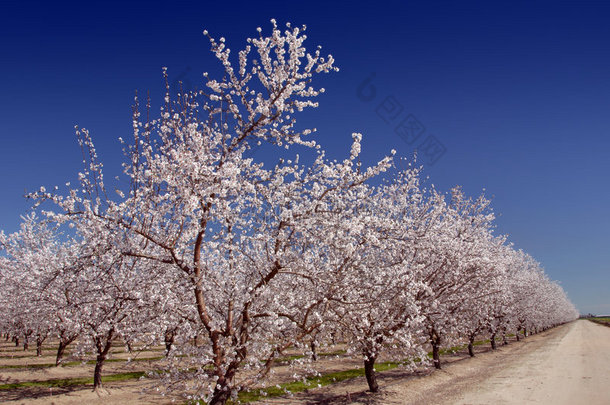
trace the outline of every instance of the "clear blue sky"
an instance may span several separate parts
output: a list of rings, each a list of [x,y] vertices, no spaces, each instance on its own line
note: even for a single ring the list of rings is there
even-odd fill
[[[348,2],[230,2],[131,2],[127,4],[108,2],[23,2],[14,6],[3,4],[0,13],[1,51],[0,146],[0,228],[12,233],[30,205],[21,196],[43,185],[47,187],[73,180],[80,167],[80,152],[73,133],[74,124],[91,129],[105,165],[115,175],[121,158],[117,137],[129,138],[133,92],[150,90],[155,102],[162,93],[161,66],[168,66],[171,80],[181,79],[191,87],[201,87],[201,71],[214,71],[216,65],[202,32],[205,27],[215,37],[225,36],[230,48],[238,51],[260,26],[269,31],[269,19],[308,25],[308,45],[333,54],[342,70],[321,80],[326,89],[319,109],[302,116],[302,122],[319,127],[317,138],[335,158],[347,154],[352,131],[364,133],[363,156],[370,164],[393,148],[407,156],[431,134],[447,151],[425,170],[435,185],[444,190],[460,183],[471,196],[484,190],[493,197],[499,231],[542,263],[550,277],[560,281],[581,312],[610,313],[610,108],[610,5],[585,2],[489,2],[458,4],[454,2],[370,2],[369,6]],[[426,130],[409,145],[393,129],[411,113]],[[370,102],[356,90],[373,72],[376,95]]]

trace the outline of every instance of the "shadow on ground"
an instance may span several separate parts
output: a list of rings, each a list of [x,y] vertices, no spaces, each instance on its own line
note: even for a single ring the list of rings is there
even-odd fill
[[[72,392],[88,389],[93,389],[92,385],[88,386],[84,386],[55,387],[22,387],[13,389],[9,389],[0,391],[0,403],[7,401],[15,401],[32,399],[45,397],[48,398],[48,403],[53,404],[53,396],[58,395],[68,394]]]
[[[335,387],[342,385],[346,385],[346,389],[344,394],[331,393],[322,391],[312,390],[296,394],[292,399],[307,405],[338,405],[343,404],[382,405],[386,403],[386,389],[396,384],[404,384],[406,380],[424,377],[434,372],[434,368],[426,368],[413,371],[401,369],[395,369],[378,374],[378,381],[380,389],[378,393],[372,393],[366,390],[354,392],[348,392],[348,388],[351,380],[336,384]],[[442,358],[445,364],[462,362],[470,358],[467,351],[465,350],[459,350],[454,353],[447,353]],[[492,351],[488,345],[483,346],[481,345],[474,348],[477,355]],[[497,347],[503,346],[500,342]]]

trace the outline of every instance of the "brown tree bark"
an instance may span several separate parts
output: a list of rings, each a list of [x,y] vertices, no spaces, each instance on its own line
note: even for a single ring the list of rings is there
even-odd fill
[[[108,353],[110,349],[112,344],[112,340],[114,336],[114,330],[115,329],[111,328],[105,337],[95,337],[95,343],[97,351],[96,363],[94,373],[94,390],[96,390],[102,386],[102,369]]]
[[[229,400],[230,396],[230,392],[227,388],[229,387],[224,387],[223,386],[224,390],[222,389],[216,388],[209,403],[209,405],[223,405]]]
[[[376,360],[376,356],[368,356],[364,362],[365,374],[369,388],[369,391],[374,392],[378,392],[379,389],[376,377],[374,366]]]
[[[38,335],[36,341],[36,348],[37,356],[42,356],[42,345],[45,340],[45,337],[43,337],[40,335]]]
[[[164,334],[165,353],[165,357],[168,357],[174,342],[175,337],[176,329],[173,329],[167,328]]]
[[[317,361],[318,359],[317,349],[317,345],[315,339],[312,339],[311,343],[310,341],[310,348],[312,352],[312,356],[311,356],[313,361]]]
[[[56,360],[55,365],[58,366],[62,362],[64,354],[65,354],[65,350],[69,344],[70,344],[76,339],[78,335],[73,335],[69,337],[67,337],[62,334],[60,337],[60,340],[56,356]]]
[[[102,374],[103,364],[105,360],[106,359],[98,355],[96,359],[96,363],[94,373],[94,390],[98,389],[102,384]]]
[[[228,365],[226,373],[217,380],[217,384],[212,395],[209,405],[224,405],[230,398],[231,394],[231,390],[229,385],[235,374],[239,365],[239,361],[233,361]]]
[[[471,357],[475,357],[474,351],[473,346],[474,348],[474,336],[470,336],[468,346],[468,350],[469,354]]]
[[[441,369],[440,354],[440,348],[438,344],[434,343],[432,344],[433,352],[433,359],[434,367],[437,369]]]
[[[24,351],[27,351],[29,348],[29,341],[30,337],[33,333],[33,330],[30,329],[26,331],[24,338]]]
[[[56,360],[55,365],[58,367],[61,362],[63,358],[65,351],[66,348],[68,344],[66,343],[62,340],[60,340],[56,356]]]
[[[437,369],[441,369],[440,352],[441,337],[435,332],[432,332],[430,342],[432,346],[432,350],[434,367]]]
[[[490,341],[492,350],[496,350],[497,346],[496,343],[496,333],[493,333],[490,338]]]

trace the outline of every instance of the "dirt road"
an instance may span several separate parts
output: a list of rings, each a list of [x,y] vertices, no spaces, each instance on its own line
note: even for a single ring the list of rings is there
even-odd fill
[[[566,334],[551,335],[545,344],[530,353],[516,358],[502,370],[492,375],[482,377],[481,381],[455,396],[449,403],[454,404],[554,404],[610,404],[610,328],[582,320],[568,325]]]

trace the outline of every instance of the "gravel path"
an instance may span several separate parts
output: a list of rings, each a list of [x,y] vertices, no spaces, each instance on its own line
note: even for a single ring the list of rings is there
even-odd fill
[[[552,336],[545,345],[511,362],[510,366],[493,375],[483,378],[480,383],[458,394],[455,399],[443,403],[467,405],[492,404],[578,404],[594,405],[610,404],[610,328],[583,320],[568,325],[567,332]]]

